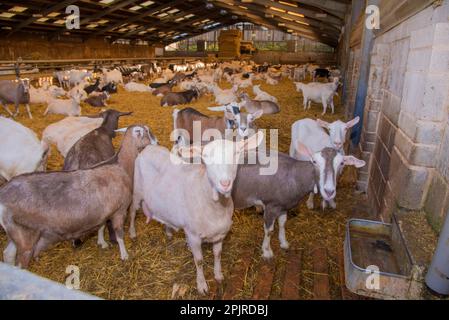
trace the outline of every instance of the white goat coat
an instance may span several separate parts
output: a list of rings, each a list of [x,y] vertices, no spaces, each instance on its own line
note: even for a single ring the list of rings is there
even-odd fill
[[[48,145],[44,142],[39,141],[39,140],[34,132],[28,128],[10,119],[0,117],[0,136],[3,137],[0,141],[0,175],[9,180],[15,176],[26,173],[30,173],[40,169],[46,169],[41,167],[44,154],[48,151]]]
[[[65,157],[73,145],[82,137],[91,131],[101,126],[104,118],[74,117],[67,117],[46,127],[43,133],[43,140],[50,144],[55,144],[62,156]]]
[[[152,90],[150,87],[144,84],[133,82],[128,82],[124,87],[126,91],[131,92],[151,92]]]
[[[183,163],[178,165],[171,163],[169,150],[159,146],[147,146],[138,156],[135,163],[134,182],[134,203],[139,203],[143,199],[143,208],[146,215],[176,230],[183,229],[188,237],[192,235],[197,237],[206,242],[215,242],[223,240],[231,227],[234,206],[231,198],[220,197],[219,201],[214,201],[212,195],[212,186],[208,179],[205,166],[201,165]]]
[[[290,152],[290,156],[299,160],[304,161],[309,161],[309,158],[302,156],[297,157],[296,153],[297,147],[297,143],[300,142],[304,145],[308,147],[312,154],[319,152],[325,148],[332,148],[333,146],[331,142],[330,137],[326,131],[314,120],[310,119],[303,119],[295,122],[292,126]]]

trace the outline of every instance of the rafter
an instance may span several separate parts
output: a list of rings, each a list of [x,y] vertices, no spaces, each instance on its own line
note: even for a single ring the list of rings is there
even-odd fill
[[[57,4],[49,7],[45,9],[40,13],[44,16],[45,16],[52,12],[61,10],[62,9],[78,1],[76,0],[67,0],[60,2]],[[8,35],[9,36],[27,26],[33,23],[40,18],[36,16],[32,16],[26,20],[22,22],[11,30]]]

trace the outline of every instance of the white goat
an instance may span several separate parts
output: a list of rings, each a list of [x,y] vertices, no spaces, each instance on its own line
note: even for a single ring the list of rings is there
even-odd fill
[[[236,101],[237,100],[236,93],[239,87],[235,86],[234,86],[230,89],[223,90],[221,88],[214,84],[208,86],[209,90],[210,91],[214,94],[216,103],[221,105],[225,105]]]
[[[255,100],[264,101],[271,101],[275,103],[279,103],[278,102],[277,98],[260,89],[260,85],[257,85],[253,86],[253,93],[257,96],[253,99]]]
[[[74,86],[78,85],[82,82],[86,80],[86,78],[90,78],[92,77],[92,73],[86,70],[70,70],[68,77],[68,80],[69,84]]]
[[[107,84],[108,83],[114,82],[118,84],[120,83],[122,84],[124,83],[122,73],[118,70],[116,69],[109,71],[107,69],[103,68],[102,70],[103,76],[103,82]]]
[[[79,116],[81,113],[81,108],[80,103],[83,96],[83,93],[87,95],[84,90],[77,90],[71,93],[70,99],[66,100],[58,99],[52,99],[48,104],[47,108],[44,113],[44,116],[48,114],[61,114],[71,116]]]
[[[278,85],[279,81],[276,80],[267,75],[266,76],[266,83],[270,85]]]
[[[346,123],[339,120],[332,123],[329,123],[322,120],[304,119],[295,122],[292,126],[290,152],[291,157],[301,161],[309,161],[308,157],[303,155],[297,150],[297,146],[302,144],[308,148],[313,153],[319,152],[326,148],[331,148],[335,149],[340,153],[344,155],[344,143],[345,143],[348,130],[354,126],[361,120],[357,117]],[[313,209],[313,193],[311,193],[307,202],[308,209]],[[335,208],[335,201],[329,201],[331,207]],[[324,130],[325,129],[329,130],[329,134]],[[327,204],[323,203],[323,207]]]
[[[334,81],[330,83],[319,83],[315,82],[306,84],[300,83],[296,83],[297,91],[301,90],[303,95],[304,110],[310,109],[312,101],[317,103],[321,102],[323,106],[323,111],[322,116],[326,113],[328,105],[332,108],[332,114],[334,114],[335,110],[333,99],[334,95],[337,95],[337,91],[339,84],[339,79],[334,77]]]
[[[131,92],[152,92],[152,88],[144,84],[131,81],[131,82],[126,83],[124,87],[126,91]]]
[[[42,135],[42,139],[48,144],[54,144],[63,157],[65,158],[72,146],[82,137],[93,130],[101,126],[103,119],[102,117],[95,118],[85,117],[67,117],[59,121],[51,124],[45,128]]]
[[[15,176],[26,173],[30,173],[36,171],[42,171],[46,169],[46,163],[49,149],[48,144],[44,141],[41,142],[33,131],[25,127],[19,123],[7,118],[0,117],[0,136],[5,137],[0,140],[0,176],[3,176],[8,181]]]
[[[136,210],[142,207],[148,221],[153,218],[166,226],[167,234],[170,238],[173,230],[183,229],[195,262],[197,274],[197,289],[200,294],[204,294],[209,290],[203,272],[203,258],[201,246],[203,242],[213,243],[214,261],[214,277],[219,283],[224,279],[221,268],[221,259],[222,243],[231,227],[234,207],[231,195],[233,185],[237,172],[239,155],[246,149],[254,149],[263,141],[263,134],[260,132],[248,139],[235,143],[228,140],[216,140],[208,144],[203,148],[194,145],[190,148],[183,147],[179,148],[183,155],[193,155],[204,160],[204,164],[190,164],[177,157],[166,148],[158,146],[147,146],[136,159],[134,175],[134,193],[133,200],[130,210],[130,236],[135,239],[136,235],[134,224]],[[153,186],[157,182],[157,189]]]

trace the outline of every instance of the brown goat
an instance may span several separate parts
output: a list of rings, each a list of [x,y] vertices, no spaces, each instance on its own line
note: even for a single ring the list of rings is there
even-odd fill
[[[171,91],[173,87],[176,83],[175,81],[172,81],[159,87],[155,89],[152,93],[152,95],[164,95]]]
[[[182,104],[186,104],[189,103],[195,99],[198,99],[198,90],[194,89],[190,90],[189,90],[181,92],[170,92],[165,95],[161,100],[160,105],[163,106],[174,106]]]
[[[242,106],[246,109],[246,111],[252,114],[258,112],[256,111],[262,110],[264,115],[265,114],[267,115],[272,114],[276,114],[280,112],[280,108],[279,105],[273,102],[268,100],[264,101],[253,100],[245,93],[241,93],[240,97],[244,103]]]
[[[132,199],[134,167],[135,160],[141,150],[151,143],[149,133],[149,129],[145,126],[132,126],[127,129],[119,151],[114,157],[90,169],[65,172],[46,172],[26,174],[14,178],[0,189],[0,223],[6,232],[9,240],[8,245],[4,252],[4,261],[12,264],[16,263],[16,252],[18,265],[24,268],[28,267],[31,257],[37,258],[40,252],[59,241],[77,239],[97,230],[108,220],[111,220],[116,234],[122,260],[128,259],[128,254],[125,247],[123,237],[123,225],[127,211]]]

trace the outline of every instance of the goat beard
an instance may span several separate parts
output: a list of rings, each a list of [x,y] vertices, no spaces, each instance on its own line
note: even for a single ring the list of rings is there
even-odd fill
[[[213,200],[217,202],[217,200],[218,202],[220,198],[220,194],[214,187],[213,190],[212,196]],[[231,196],[231,192],[229,192],[225,194],[222,195],[226,198],[230,198]]]

